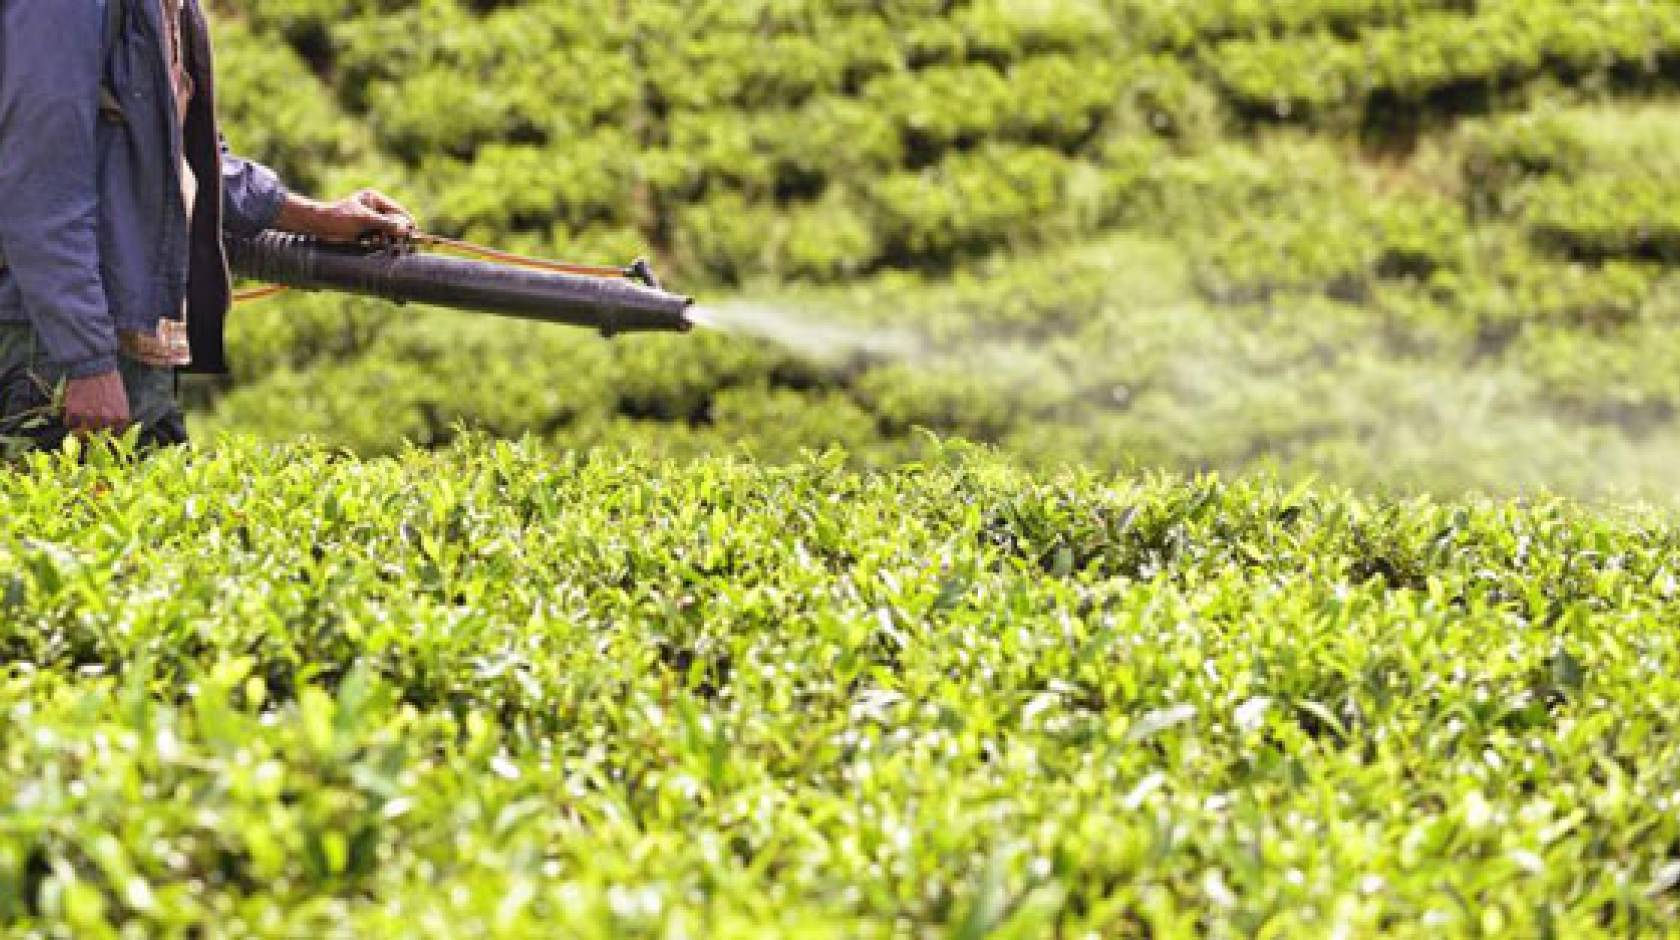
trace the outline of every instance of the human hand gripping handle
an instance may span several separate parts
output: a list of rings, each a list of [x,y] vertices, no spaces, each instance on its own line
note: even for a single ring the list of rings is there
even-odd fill
[[[352,242],[370,236],[401,238],[413,235],[417,225],[408,210],[394,200],[375,190],[365,189],[335,202],[323,202],[295,195],[288,196],[276,221],[276,228],[293,233],[314,236],[330,242]]]

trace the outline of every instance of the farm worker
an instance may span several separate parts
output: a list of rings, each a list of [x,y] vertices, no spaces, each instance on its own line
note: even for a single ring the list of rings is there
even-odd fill
[[[152,445],[185,442],[186,430],[175,396],[175,371],[224,372],[223,328],[231,293],[221,235],[277,228],[335,240],[409,233],[414,223],[402,206],[371,190],[329,204],[291,194],[272,170],[229,153],[217,129],[210,37],[200,0],[0,0],[0,436],[53,445],[70,433],[118,432],[138,423],[143,442]]]

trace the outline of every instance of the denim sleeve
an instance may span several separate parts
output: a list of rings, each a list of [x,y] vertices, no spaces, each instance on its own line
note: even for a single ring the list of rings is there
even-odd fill
[[[0,0],[0,157],[0,253],[22,295],[23,305],[50,363],[72,379],[107,373],[116,367],[116,335],[102,279],[99,242],[98,117],[103,18],[99,5],[91,0]]]
[[[267,167],[233,155],[224,137],[220,142],[224,200],[224,229],[232,235],[250,237],[274,225],[289,192],[275,172]]]

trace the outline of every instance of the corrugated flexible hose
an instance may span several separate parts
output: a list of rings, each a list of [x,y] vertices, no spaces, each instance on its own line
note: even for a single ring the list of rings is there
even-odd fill
[[[231,239],[228,244],[229,261],[236,275],[274,285],[256,294],[242,293],[239,300],[259,299],[286,288],[347,293],[402,303],[423,304],[596,329],[605,334],[650,331],[686,331],[692,326],[686,315],[693,301],[631,277],[631,271],[542,261],[485,249],[474,252],[496,256],[497,261],[467,260],[420,253],[407,246],[351,245],[327,244],[311,237],[268,231],[248,239]],[[459,250],[478,247],[423,235],[421,242]]]

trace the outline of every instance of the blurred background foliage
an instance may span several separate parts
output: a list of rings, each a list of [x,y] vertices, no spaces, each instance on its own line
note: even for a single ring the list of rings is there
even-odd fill
[[[817,364],[761,342],[716,335],[607,342],[566,331],[326,297],[289,297],[239,312],[232,380],[198,390],[202,428],[235,427],[278,438],[308,434],[369,454],[447,442],[464,427],[573,445],[615,441],[681,454],[742,445],[769,459],[836,442],[867,463],[912,455],[918,426],[999,443],[1033,461],[1235,469],[1262,462],[1384,483],[1497,486],[1593,474],[1600,454],[1627,451],[1638,464],[1676,433],[1680,364],[1680,4],[1642,0],[507,0],[222,0],[215,8],[228,132],[242,151],[274,164],[297,188],[331,194],[374,183],[413,205],[429,229],[525,251],[605,262],[648,253],[681,288],[716,298],[749,297],[803,314],[917,330],[933,351],[909,363],[841,350]],[[1453,457],[1415,441],[1445,435]]]

